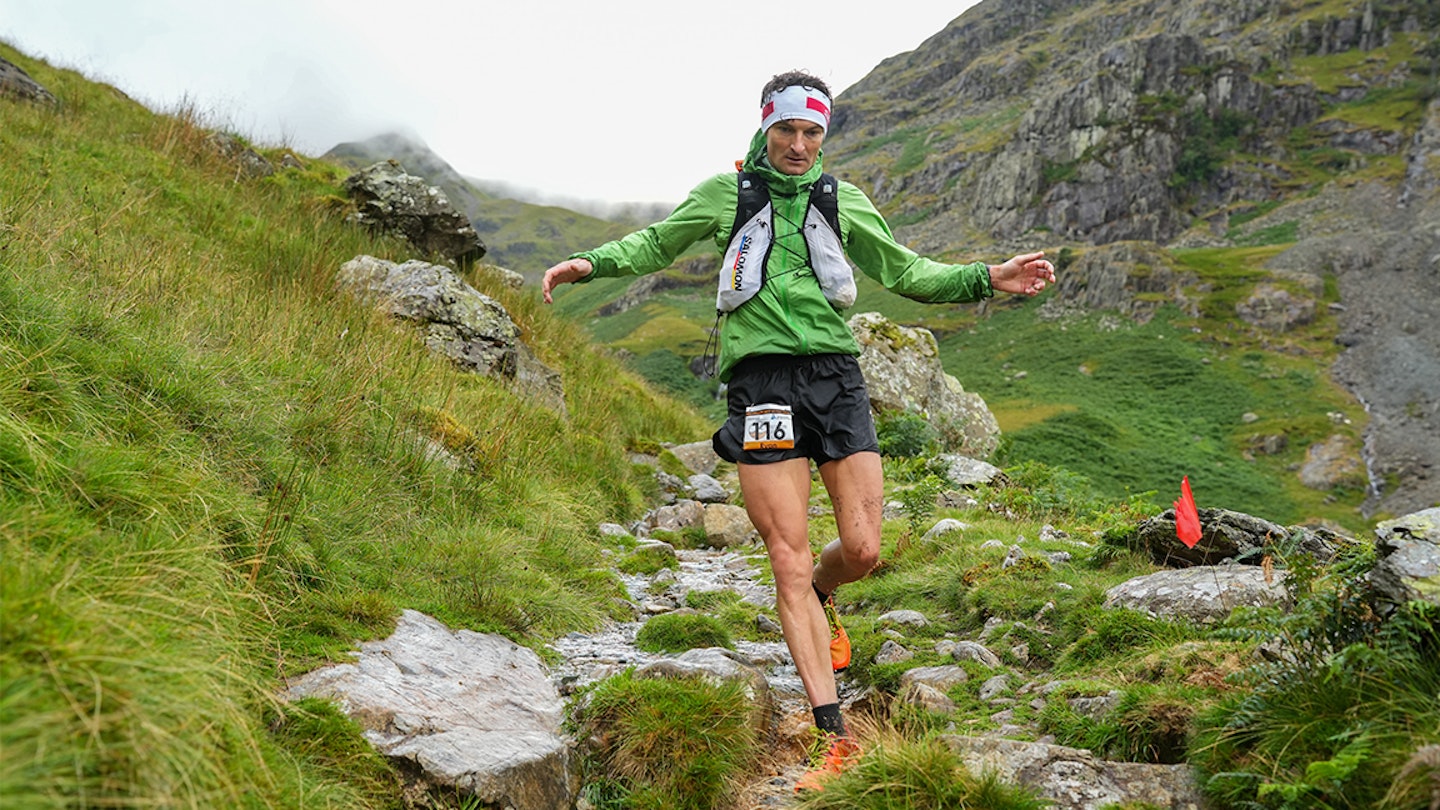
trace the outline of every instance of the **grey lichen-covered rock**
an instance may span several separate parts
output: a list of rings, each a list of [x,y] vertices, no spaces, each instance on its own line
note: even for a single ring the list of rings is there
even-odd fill
[[[996,772],[1007,782],[1037,790],[1042,797],[1051,801],[1053,810],[1097,810],[1112,806],[1151,806],[1179,810],[1204,810],[1208,807],[1189,767],[1185,765],[1159,765],[1101,760],[1088,751],[1060,746],[991,737],[971,737],[948,735],[942,738],[973,773]]]
[[[995,417],[978,395],[966,392],[956,379],[945,372],[938,355],[938,346],[932,333],[925,329],[900,326],[878,313],[871,312],[854,315],[848,323],[861,348],[859,363],[865,378],[872,407],[877,413],[918,413],[937,429],[947,450],[979,458],[988,457],[998,445],[1000,431]]]
[[[389,160],[378,162],[346,178],[342,186],[358,206],[351,220],[381,232],[401,236],[426,255],[438,256],[444,260],[464,263],[480,259],[486,254],[486,247],[464,215],[453,207],[444,192],[419,177],[407,174],[397,161]]]
[[[1236,304],[1236,313],[1241,320],[1267,331],[1279,333],[1288,332],[1313,322],[1316,316],[1316,302],[1313,298],[1292,292],[1274,284],[1263,283],[1257,285],[1248,298]]]
[[[1194,565],[1215,565],[1227,560],[1255,565],[1260,565],[1262,549],[1281,546],[1312,555],[1319,562],[1330,562],[1342,546],[1354,544],[1355,540],[1327,529],[1297,526],[1287,527],[1243,513],[1223,509],[1199,508],[1202,537],[1193,548],[1185,546],[1177,537],[1174,510],[1170,509],[1155,517],[1145,520],[1136,529],[1135,543],[1146,550],[1157,564],[1178,567]]]
[[[956,454],[941,454],[935,457],[946,465],[946,477],[950,483],[960,487],[975,487],[1004,479],[1004,473],[996,466],[980,460]]]
[[[715,479],[708,474],[698,473],[688,477],[686,482],[693,495],[694,499],[706,504],[726,503],[730,498],[730,493]]]
[[[703,521],[707,544],[715,548],[732,548],[748,544],[758,538],[758,533],[743,507],[717,503],[704,506]]]
[[[939,521],[921,537],[922,542],[927,542],[933,540],[941,539],[952,533],[963,531],[970,527],[966,524],[953,518],[946,518]]]
[[[954,644],[950,654],[957,661],[964,661],[968,660],[977,662],[989,668],[997,668],[1001,666],[1001,662],[998,656],[982,644],[972,641],[961,641]]]
[[[1095,311],[1114,311],[1141,323],[1148,322],[1163,304],[1174,304],[1193,310],[1184,294],[1184,288],[1196,282],[1195,274],[1177,271],[1165,252],[1155,243],[1126,241],[1088,248],[1058,274],[1055,293],[1045,298],[1036,315],[1043,320],[1056,320]]]
[[[912,682],[899,692],[895,700],[900,703],[914,706],[932,712],[940,714],[948,714],[954,712],[957,708],[956,704],[943,692],[928,684],[919,682]]]
[[[676,532],[689,527],[703,525],[705,510],[704,505],[694,499],[682,499],[671,505],[658,507],[646,516],[645,521],[651,530]]]
[[[874,659],[875,664],[887,664],[898,663],[910,660],[914,657],[914,653],[893,639],[887,639],[881,646]]]
[[[923,613],[913,610],[904,609],[889,611],[875,619],[881,625],[896,625],[918,629],[926,627],[929,623]]]
[[[52,105],[57,105],[58,101],[52,93],[33,79],[25,70],[3,58],[0,58],[0,98],[10,98]]]
[[[1376,528],[1378,560],[1370,575],[1371,583],[1382,600],[1393,605],[1415,600],[1440,605],[1440,506],[1378,524]]]
[[[943,692],[955,685],[966,682],[970,676],[962,667],[951,665],[916,667],[902,673],[900,682],[903,689],[911,684],[925,684]]]
[[[1346,435],[1336,434],[1307,448],[1306,457],[1299,471],[1299,477],[1302,484],[1311,489],[1328,490],[1338,487],[1363,488],[1366,484],[1366,475],[1363,461],[1355,441]]]
[[[700,441],[672,446],[666,449],[672,454],[692,473],[710,475],[714,473],[720,461],[719,456],[714,452],[712,440],[707,439]]]
[[[274,165],[252,148],[248,147],[237,137],[228,133],[216,132],[207,137],[207,143],[220,155],[236,163],[236,179],[258,179],[271,176],[276,172]]]
[[[520,330],[501,303],[473,288],[451,268],[416,260],[398,264],[363,254],[342,265],[337,275],[337,285],[361,300],[379,307],[394,317],[413,322],[421,329],[425,345],[465,370],[500,378],[559,412],[565,413],[563,386],[559,374],[542,363],[521,339]]]
[[[1226,565],[1222,566],[1199,566],[1177,570],[1162,571],[1128,580],[1107,590],[1104,604],[1105,608],[1127,608],[1158,617],[1188,619],[1201,624],[1226,619],[1235,608],[1243,606],[1258,607],[1286,604],[1289,597],[1283,585],[1286,574],[1282,569],[1269,573],[1259,566]]]
[[[354,663],[331,666],[305,675],[289,685],[288,698],[318,697],[332,699],[365,729],[365,735],[384,755],[404,762],[429,789],[475,798],[488,806],[512,807],[516,810],[543,810],[572,806],[578,789],[578,764],[562,731],[565,707],[537,654],[500,636],[449,629],[431,617],[407,609],[390,638],[363,644]]]

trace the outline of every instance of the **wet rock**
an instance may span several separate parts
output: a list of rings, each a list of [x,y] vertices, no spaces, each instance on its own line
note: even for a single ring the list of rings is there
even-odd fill
[[[561,730],[565,707],[536,653],[499,636],[450,629],[426,615],[406,609],[389,639],[362,644],[355,662],[320,669],[295,680],[286,692],[289,698],[317,697],[333,699],[364,728],[365,737],[385,756],[406,763],[401,772],[417,774],[423,788],[473,798],[482,803],[531,810],[572,806],[578,787],[578,765]]]
[[[905,687],[913,683],[925,684],[943,692],[953,686],[968,681],[969,675],[962,667],[950,665],[919,667],[908,670],[901,675],[901,686]]]
[[[896,699],[900,703],[911,705],[936,713],[947,714],[954,712],[958,706],[945,693],[927,683],[913,682],[900,691]]]
[[[687,479],[687,483],[692,492],[694,498],[702,503],[709,504],[725,503],[730,499],[730,495],[718,481],[709,475],[696,473]]]
[[[1008,677],[1002,674],[994,676],[986,680],[982,685],[979,692],[980,699],[986,701],[991,701],[1003,695],[1009,688]]]
[[[922,537],[922,541],[928,541],[943,537],[951,533],[962,531],[969,528],[968,524],[952,518],[947,518],[939,521],[928,531]]]
[[[965,737],[950,735],[942,738],[973,773],[996,772],[1007,782],[1031,788],[1053,803],[1054,810],[1093,810],[1116,805],[1165,807],[1171,810],[1203,810],[1208,807],[1188,765],[1155,765],[1101,760],[1088,751],[1041,743],[990,737]]]
[[[1199,566],[1183,569],[1162,571],[1128,580],[1107,591],[1104,607],[1133,609],[1154,616],[1183,618],[1198,622],[1212,622],[1226,619],[1232,610],[1240,606],[1261,607],[1287,604],[1288,596],[1283,586],[1284,570],[1275,570],[1269,582],[1263,568],[1252,566],[1228,565],[1224,566]]]
[[[881,615],[877,620],[880,625],[890,624],[913,628],[922,628],[930,624],[922,613],[912,610],[894,610]]]
[[[915,654],[896,641],[887,639],[882,645],[874,660],[875,664],[883,664],[898,663],[911,660]]]
[[[1376,528],[1378,560],[1369,577],[1381,601],[1395,606],[1415,599],[1440,606],[1440,508],[1431,508],[1394,520],[1381,522]]]
[[[759,537],[744,508],[725,504],[709,504],[703,510],[702,521],[705,531],[707,544],[712,547],[726,549],[750,544]]]
[[[1156,517],[1145,520],[1136,529],[1136,543],[1147,551],[1157,564],[1178,567],[1190,565],[1215,565],[1227,559],[1252,565],[1260,564],[1263,550],[1269,545],[1282,541],[1293,544],[1295,550],[1312,555],[1319,563],[1332,561],[1339,548],[1356,541],[1328,530],[1296,526],[1287,527],[1243,513],[1222,509],[1200,508],[1198,512],[1203,536],[1192,549],[1178,540],[1175,529],[1174,510],[1170,509]]]
[[[1122,693],[1117,690],[1112,690],[1105,695],[1086,697],[1075,697],[1067,699],[1067,704],[1078,714],[1089,719],[1098,721],[1102,719],[1117,707]]]
[[[957,661],[974,661],[990,668],[997,668],[1001,666],[1001,661],[996,654],[981,644],[971,641],[961,641],[956,643],[951,653],[952,657]]]
[[[957,454],[941,454],[935,458],[947,464],[946,475],[947,480],[956,486],[968,488],[989,484],[1004,477],[1000,468],[980,460]]]

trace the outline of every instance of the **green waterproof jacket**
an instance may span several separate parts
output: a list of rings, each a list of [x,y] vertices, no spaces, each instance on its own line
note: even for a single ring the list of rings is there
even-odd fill
[[[805,175],[785,175],[769,165],[763,131],[754,137],[744,167],[766,179],[774,209],[774,240],[761,291],[742,306],[725,316],[720,331],[718,377],[727,381],[737,362],[756,355],[859,354],[859,347],[843,316],[827,301],[807,263],[808,253],[801,229],[809,202],[809,188],[822,174],[823,154]],[[937,303],[976,301],[993,295],[987,264],[980,262],[962,265],[944,264],[922,257],[896,242],[886,222],[861,190],[843,180],[838,187],[840,237],[846,256],[859,269],[891,291],[919,301]],[[665,220],[576,256],[590,261],[595,271],[588,278],[649,274],[667,267],[685,250],[702,239],[711,238],[722,255],[728,245],[737,203],[736,173],[724,173],[701,182]]]

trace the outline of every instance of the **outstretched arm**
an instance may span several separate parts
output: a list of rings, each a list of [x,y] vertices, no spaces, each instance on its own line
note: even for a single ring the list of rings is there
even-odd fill
[[[1044,252],[1016,255],[1002,264],[988,266],[992,285],[995,290],[1030,296],[1034,296],[1043,290],[1047,284],[1055,283],[1055,273],[1053,265],[1048,261],[1043,259]]]
[[[582,258],[574,258],[558,263],[547,270],[542,281],[542,290],[544,301],[548,304],[552,303],[552,291],[561,284],[577,282],[594,272],[592,262]]]

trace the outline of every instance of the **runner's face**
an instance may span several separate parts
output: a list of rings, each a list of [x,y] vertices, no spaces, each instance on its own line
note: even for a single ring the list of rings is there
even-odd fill
[[[825,131],[819,124],[801,119],[791,119],[776,122],[766,132],[768,158],[772,166],[787,175],[803,175],[814,165],[823,142]]]

